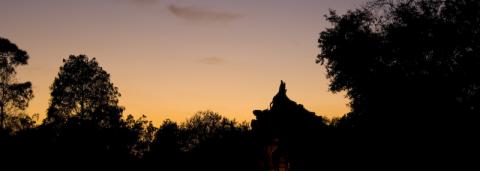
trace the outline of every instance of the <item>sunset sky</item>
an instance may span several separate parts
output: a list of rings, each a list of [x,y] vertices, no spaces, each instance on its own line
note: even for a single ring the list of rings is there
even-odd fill
[[[267,109],[282,79],[286,82],[289,97],[319,115],[331,117],[340,116],[350,111],[343,93],[334,94],[328,91],[328,83],[324,67],[315,63],[315,58],[318,53],[317,40],[321,31],[330,26],[323,16],[328,13],[328,9],[336,9],[340,14],[351,8],[359,7],[363,1],[355,0],[157,0],[0,0],[0,36],[8,39],[30,54],[29,64],[18,68],[18,81],[32,81],[35,96],[27,110],[28,113],[38,113],[44,117],[49,101],[50,87],[64,59],[71,55],[85,54],[90,57],[95,57],[103,68],[111,74],[111,79],[121,92],[120,104],[126,108],[125,114],[145,115],[156,124],[167,118],[182,121],[197,111],[210,109],[230,118],[241,120],[249,120],[253,118],[252,109]]]

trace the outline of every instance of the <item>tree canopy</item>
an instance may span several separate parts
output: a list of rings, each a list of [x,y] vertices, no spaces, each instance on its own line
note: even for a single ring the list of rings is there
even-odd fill
[[[0,37],[0,131],[5,128],[5,121],[8,116],[6,114],[18,114],[17,110],[23,110],[27,107],[29,102],[33,97],[32,84],[29,82],[23,82],[19,83],[16,79],[16,72],[15,68],[21,65],[26,65],[28,62],[29,56],[26,51],[18,48],[15,44],[11,42],[7,39]]]
[[[60,124],[73,117],[83,120],[87,120],[92,121],[101,126],[109,126],[118,125],[121,118],[122,107],[118,106],[118,99],[120,95],[118,88],[113,85],[110,80],[110,75],[100,67],[95,58],[91,59],[84,55],[75,56],[71,55],[69,58],[64,60],[64,64],[60,70],[51,87],[51,95],[50,106],[47,115],[47,122]]]
[[[387,127],[396,129],[415,128],[428,128],[462,127],[475,125],[472,121],[477,120],[480,107],[480,41],[480,2],[473,0],[403,0],[395,1],[377,0],[369,3],[361,8],[349,11],[345,14],[339,15],[332,11],[325,17],[333,26],[320,33],[319,46],[322,52],[318,55],[317,62],[325,65],[330,82],[330,90],[334,92],[346,91],[351,101],[352,112],[342,119],[341,125],[348,127],[370,128]]]

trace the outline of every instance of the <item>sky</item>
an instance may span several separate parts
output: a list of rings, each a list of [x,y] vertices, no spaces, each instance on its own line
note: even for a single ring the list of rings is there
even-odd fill
[[[8,39],[30,54],[29,64],[18,68],[17,80],[22,81],[31,81],[33,85],[34,97],[26,111],[31,114],[37,113],[44,117],[49,104],[50,94],[49,88],[57,74],[64,58],[73,55],[85,54],[91,58],[95,57],[104,70],[111,74],[111,80],[121,93],[120,104],[126,108],[125,113],[137,116],[145,115],[157,124],[167,118],[182,121],[201,110],[211,110],[240,121],[254,119],[252,111],[256,109],[267,109],[271,100],[278,90],[280,80],[285,80],[288,97],[317,114],[331,118],[341,116],[350,110],[344,93],[333,93],[328,90],[329,83],[324,66],[314,63],[319,51],[317,40],[320,32],[331,26],[324,18],[329,9],[334,9],[339,13],[343,13],[348,9],[360,7],[364,1],[358,0],[74,0],[0,0],[0,36]]]

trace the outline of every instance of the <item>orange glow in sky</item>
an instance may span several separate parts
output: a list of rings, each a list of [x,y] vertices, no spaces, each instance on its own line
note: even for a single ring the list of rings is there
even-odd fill
[[[85,54],[90,57],[95,57],[103,68],[111,74],[111,79],[121,92],[120,104],[126,108],[125,114],[145,115],[157,124],[166,118],[181,121],[198,111],[210,109],[230,118],[241,120],[249,120],[253,118],[252,109],[266,109],[278,89],[279,81],[285,79],[289,97],[319,115],[330,117],[341,116],[350,110],[347,105],[348,101],[342,93],[334,94],[328,91],[328,83],[323,66],[315,63],[315,58],[318,53],[317,40],[321,31],[330,26],[323,17],[330,8],[342,12],[361,5],[361,1],[351,0],[300,0],[296,1],[284,0],[246,0],[242,1],[198,0],[101,0],[1,0],[0,5],[0,36],[9,39],[30,54],[29,64],[19,68],[17,78],[22,81],[27,80],[32,82],[35,96],[27,110],[28,113],[38,113],[44,117],[49,103],[49,88],[58,72],[64,58],[71,54]]]

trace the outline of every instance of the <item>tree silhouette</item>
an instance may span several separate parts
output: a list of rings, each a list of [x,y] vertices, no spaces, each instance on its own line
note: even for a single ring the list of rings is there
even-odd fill
[[[187,154],[187,161],[197,166],[196,168],[203,170],[253,170],[255,162],[253,150],[249,128],[245,123],[238,123],[234,120],[230,120],[212,111],[201,111],[196,114],[185,122],[182,126],[185,130],[183,137],[188,137],[186,147],[191,149],[189,154]]]
[[[5,128],[5,121],[7,118],[7,114],[14,114],[18,110],[24,110],[28,106],[28,102],[33,98],[33,93],[30,82],[20,83],[16,82],[16,72],[15,68],[21,65],[26,65],[29,58],[28,54],[23,50],[18,48],[15,44],[4,38],[0,38],[0,131],[3,131]]]
[[[160,162],[162,163],[162,167],[166,169],[174,169],[180,165],[182,160],[181,141],[180,127],[173,121],[168,119],[164,120],[162,124],[158,130],[155,134],[154,140],[152,142],[150,150],[145,157],[145,159],[152,163],[157,164]]]
[[[250,135],[249,126],[245,123],[238,123],[234,120],[231,120],[222,116],[215,112],[207,110],[198,112],[184,122],[179,124],[170,120],[165,120],[157,132],[150,151],[145,159],[149,162],[150,166],[160,164],[164,168],[168,170],[254,170],[256,164],[252,139]]]
[[[332,11],[325,17],[333,26],[320,33],[319,44],[321,51],[317,58],[317,62],[323,64],[327,70],[327,76],[330,80],[330,90],[334,92],[346,91],[352,111],[343,117],[334,121],[333,125],[336,129],[330,137],[337,148],[331,155],[346,162],[355,162],[370,166],[376,165],[379,161],[394,165],[412,165],[427,158],[433,161],[443,161],[460,160],[452,156],[461,156],[474,155],[478,142],[475,137],[480,129],[478,124],[480,105],[479,97],[480,93],[480,43],[480,2],[472,0],[404,0],[394,1],[378,0],[367,3],[364,7],[348,11],[341,16]],[[407,160],[398,156],[410,156]]]
[[[95,58],[91,59],[84,55],[75,56],[71,55],[68,59],[64,60],[64,64],[60,69],[59,73],[51,87],[51,99],[46,118],[39,131],[43,138],[40,142],[45,143],[45,153],[49,153],[51,157],[60,161],[64,161],[68,162],[75,161],[93,162],[99,164],[105,165],[112,164],[116,161],[131,161],[132,163],[122,163],[117,166],[134,164],[135,160],[141,157],[148,147],[153,137],[154,128],[152,124],[143,117],[136,120],[130,114],[126,119],[122,119],[123,107],[118,105],[118,99],[120,95],[117,88],[110,81],[110,75],[100,67]],[[92,166],[90,162],[87,166]]]
[[[326,18],[332,23],[333,27],[321,32],[319,42],[321,50],[317,62],[326,65],[328,76],[331,80],[330,90],[334,92],[346,91],[351,101],[352,112],[340,120],[339,126],[371,129],[386,128],[403,132],[407,129],[411,131],[466,128],[477,125],[480,107],[479,95],[480,77],[479,38],[480,2],[471,0],[453,1],[429,0],[388,1],[379,0],[368,3],[365,7],[349,11],[343,15],[337,15],[333,10]]]
[[[86,120],[91,121],[102,127],[109,127],[113,126],[118,128],[123,108],[118,105],[118,99],[120,95],[117,88],[110,81],[110,75],[99,66],[95,58],[91,59],[84,55],[75,56],[71,55],[68,59],[63,61],[64,65],[60,69],[59,73],[51,87],[51,100],[47,115],[46,122],[56,124],[62,124],[70,118],[75,117],[81,120]]]
[[[143,158],[146,153],[151,150],[151,145],[155,138],[155,133],[157,132],[157,128],[153,125],[152,121],[148,121],[146,116],[144,114],[139,118],[135,120],[132,115],[128,115],[126,118],[121,121],[122,125],[120,130],[123,130],[124,135],[120,136],[121,140],[125,146],[129,146],[128,150],[129,150],[132,155],[138,159]]]

